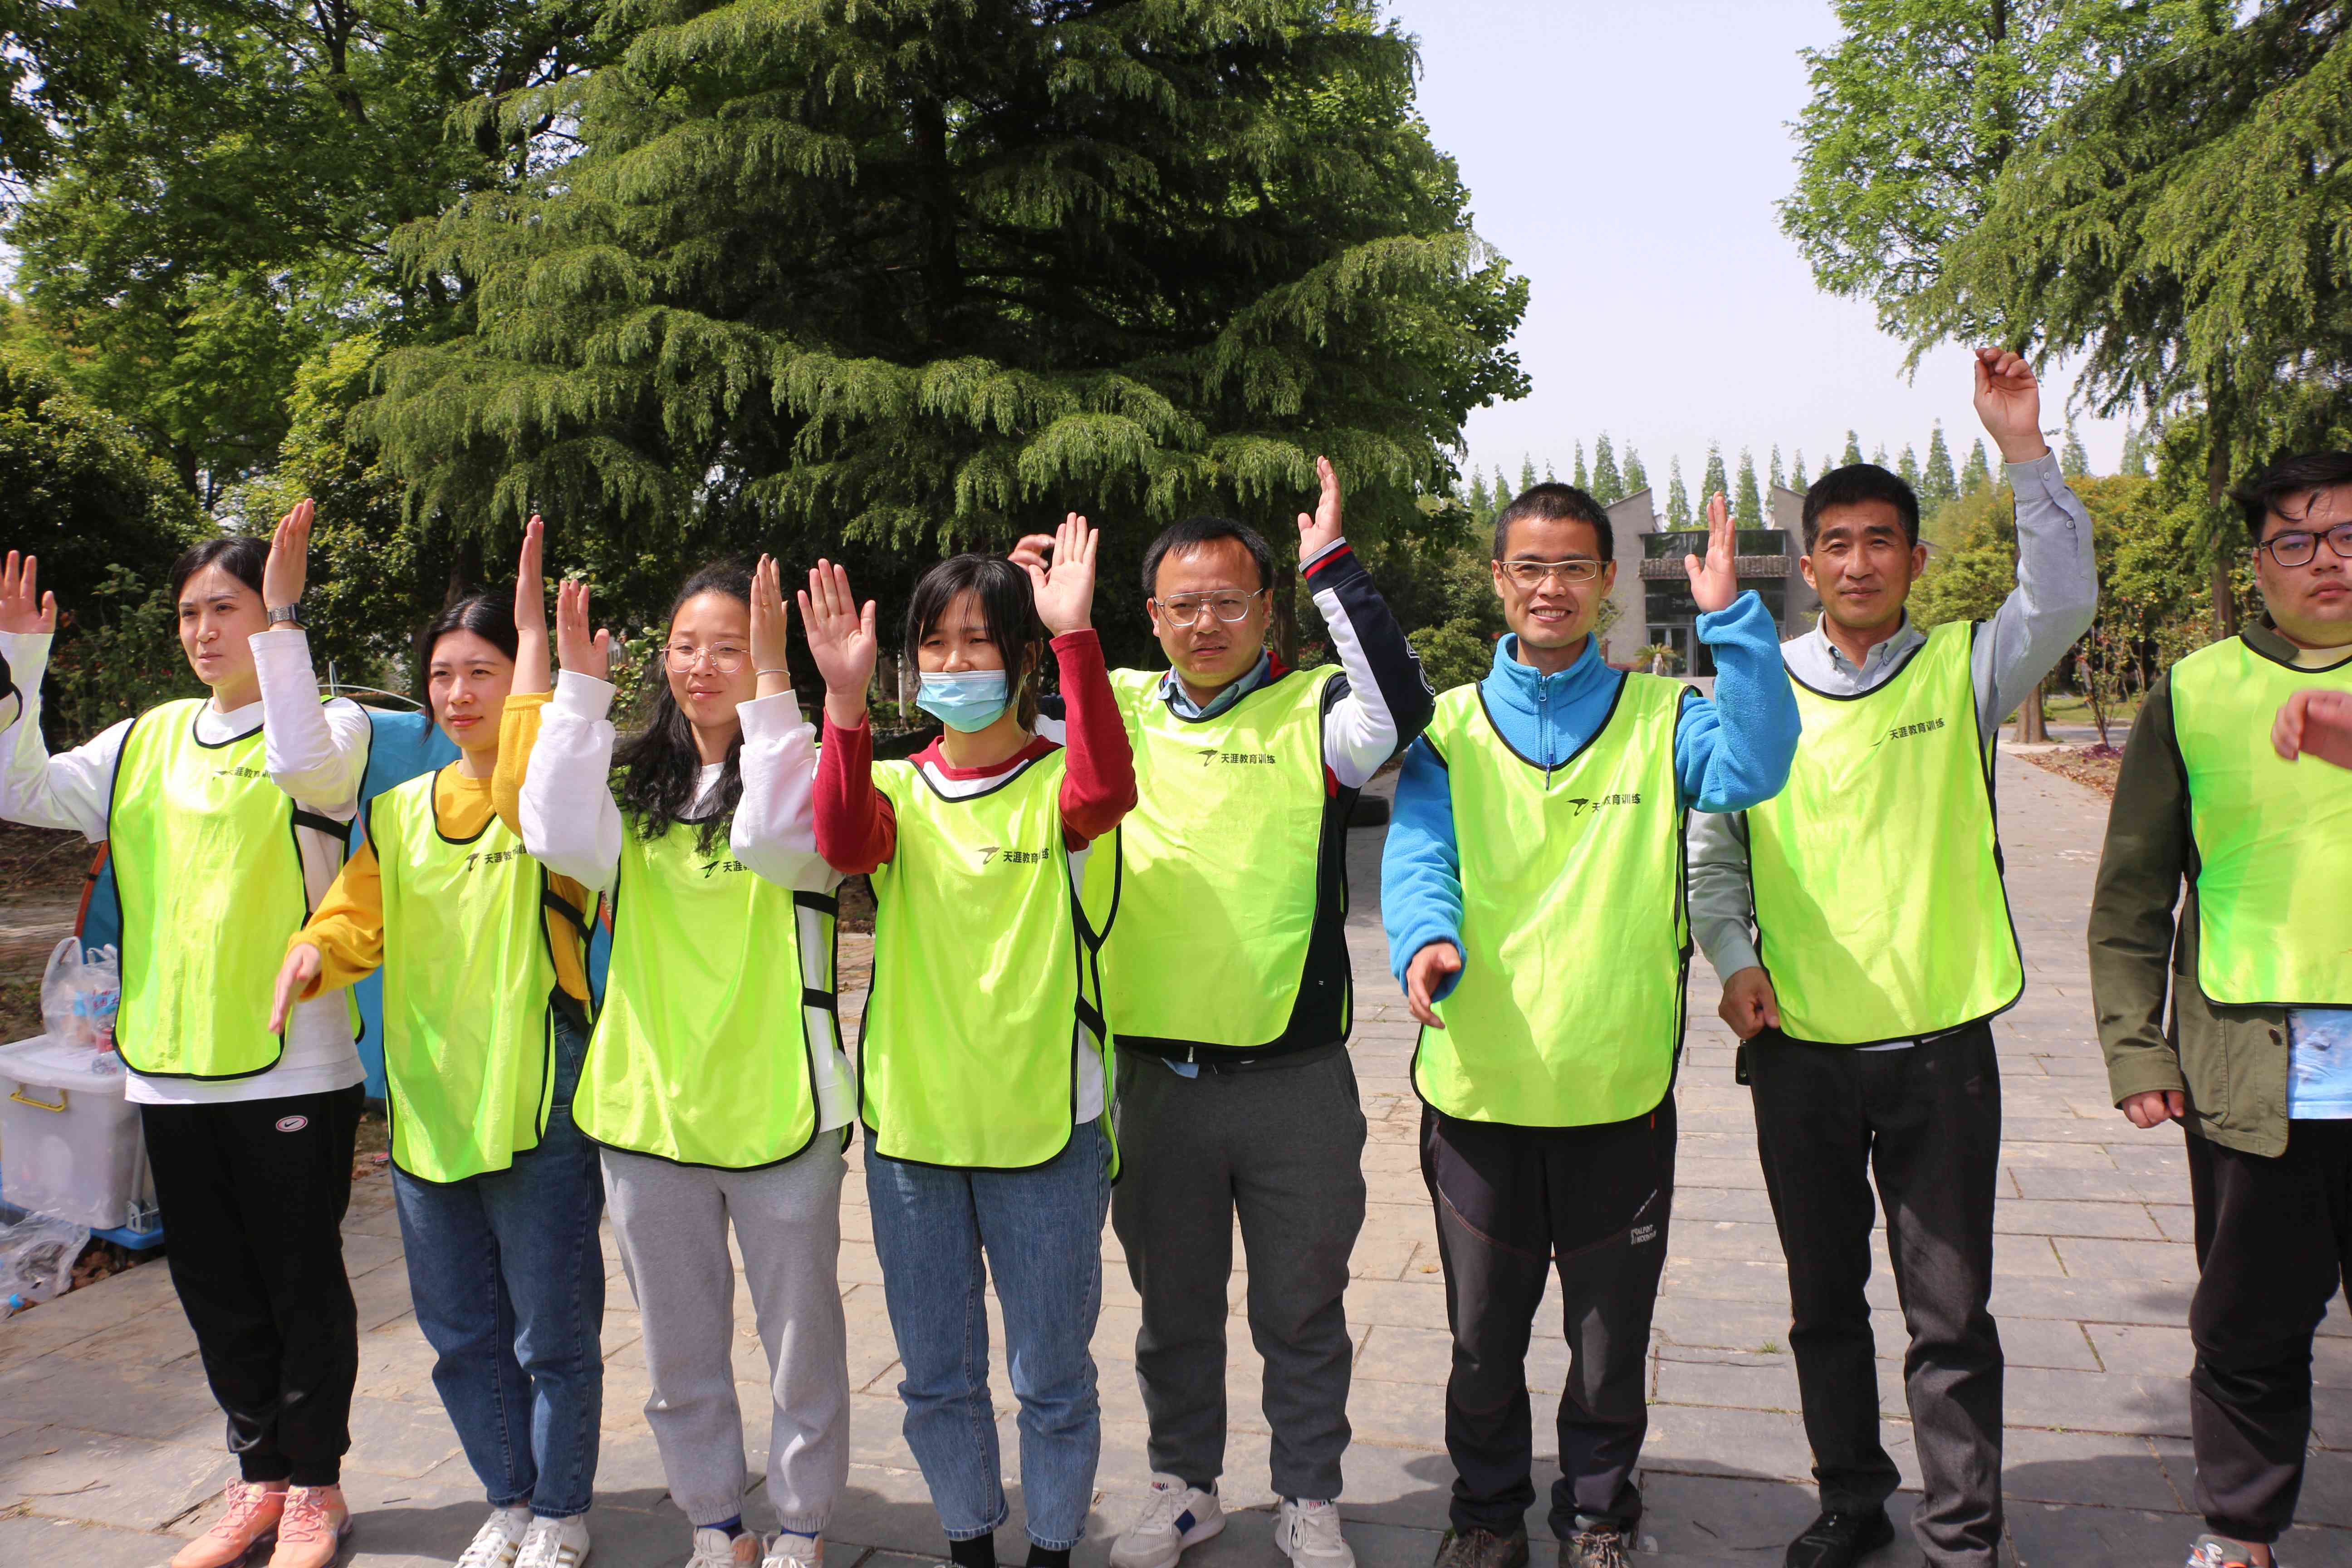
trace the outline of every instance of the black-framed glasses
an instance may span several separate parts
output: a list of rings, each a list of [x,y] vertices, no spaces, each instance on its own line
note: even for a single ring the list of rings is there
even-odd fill
[[[674,673],[688,674],[706,659],[721,674],[734,674],[740,670],[749,657],[748,649],[730,644],[718,644],[703,647],[681,643],[666,646],[663,651],[667,668]]]
[[[1589,558],[1572,558],[1557,562],[1520,559],[1501,561],[1497,563],[1514,584],[1523,589],[1535,590],[1555,576],[1566,583],[1590,582],[1601,574],[1601,562]]]
[[[1247,617],[1255,600],[1266,593],[1265,589],[1249,593],[1234,590],[1180,595],[1152,601],[1173,625],[1183,626],[1192,626],[1202,610],[1207,610],[1217,621],[1229,624],[1240,622]]]
[[[2315,557],[2320,542],[2324,539],[2331,551],[2341,559],[2352,563],[2352,521],[2336,525],[2321,532],[2298,530],[2284,531],[2254,545],[2253,550],[2258,553],[2268,551],[2276,563],[2284,567],[2299,567],[2309,564]]]

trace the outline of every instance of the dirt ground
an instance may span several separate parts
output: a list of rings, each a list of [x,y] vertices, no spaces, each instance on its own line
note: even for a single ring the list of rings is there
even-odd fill
[[[2045,752],[2019,751],[2021,759],[2047,771],[2070,778],[2113,799],[2121,755],[2119,749],[2095,745],[2088,747],[2060,747]]]
[[[0,1041],[19,1039],[39,1031],[38,980],[51,951],[72,929],[93,850],[79,835],[0,823]]]

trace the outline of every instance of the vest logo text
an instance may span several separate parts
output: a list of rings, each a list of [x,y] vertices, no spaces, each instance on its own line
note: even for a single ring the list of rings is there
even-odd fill
[[[1270,753],[1225,752],[1214,747],[1201,748],[1199,752],[1204,767],[1221,764],[1245,764],[1272,765],[1276,763],[1277,758]]]
[[[709,880],[714,874],[726,873],[739,873],[747,869],[740,861],[730,858],[721,858],[702,865],[699,868],[704,879]]]
[[[979,850],[981,867],[984,868],[992,862],[1001,862],[1008,864],[1042,864],[1049,858],[1047,850],[1025,851],[1001,848],[995,846],[986,846]]]
[[[257,779],[267,776],[265,769],[247,766],[229,766],[214,769],[214,776],[247,779]]]
[[[1643,801],[1639,792],[1611,794],[1601,797],[1569,797],[1563,803],[1571,808],[1571,817],[1580,816],[1587,810],[1598,811],[1607,807],[1624,805],[1639,805]]]
[[[466,871],[470,872],[476,869],[478,863],[483,867],[492,866],[522,858],[526,851],[519,847],[487,852],[478,851],[469,853],[466,858]]]
[[[1943,717],[1938,717],[1935,719],[1895,726],[1877,742],[1874,742],[1874,747],[1887,741],[1899,740],[1945,729],[1947,721]]]

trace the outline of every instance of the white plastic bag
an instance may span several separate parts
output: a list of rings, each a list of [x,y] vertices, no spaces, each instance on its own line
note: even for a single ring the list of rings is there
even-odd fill
[[[73,1267],[89,1240],[89,1230],[81,1225],[29,1215],[17,1222],[0,1221],[0,1301],[2,1316],[65,1293],[70,1285]]]
[[[118,951],[111,945],[87,951],[77,935],[63,939],[53,952],[42,979],[41,1005],[45,1029],[53,1041],[110,1053],[114,1045],[114,1024],[120,992]]]

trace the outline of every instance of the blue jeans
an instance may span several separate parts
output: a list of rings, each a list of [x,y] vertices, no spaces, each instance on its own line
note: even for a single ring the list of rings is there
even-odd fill
[[[562,1519],[588,1511],[598,1458],[603,1384],[601,1334],[604,1300],[604,1266],[597,1231],[604,1197],[597,1151],[574,1127],[570,1107],[586,1043],[558,1014],[554,1102],[539,1148],[517,1156],[510,1169],[453,1184],[431,1184],[394,1170],[397,1207],[418,1325],[437,1355],[433,1379],[470,1463],[496,1508],[528,1502],[537,1516]]]
[[[989,1380],[989,1328],[983,1292],[992,1268],[1003,1313],[1013,1386],[1020,1405],[1021,1474],[1028,1534],[1037,1546],[1066,1550],[1082,1540],[1099,1454],[1100,1419],[1091,1342],[1101,1299],[1101,1236],[1110,1192],[1109,1147],[1098,1123],[1076,1127],[1067,1149],[1044,1166],[1018,1171],[940,1168],[891,1160],[866,1151],[866,1173],[875,1241],[885,1283],[887,1307],[906,1375],[898,1389],[906,1409],[904,1431],[950,1541],[988,1535],[1008,1517]]]

